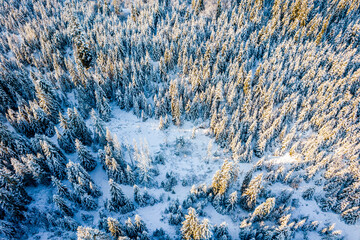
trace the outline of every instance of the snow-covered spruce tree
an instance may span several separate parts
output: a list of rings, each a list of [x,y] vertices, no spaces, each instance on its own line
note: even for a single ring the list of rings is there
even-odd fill
[[[135,145],[135,149],[134,156],[137,162],[137,166],[138,174],[137,173],[139,183],[148,186],[150,185],[152,180],[153,180],[153,175],[151,171],[153,167],[152,166],[152,160],[149,154],[148,146],[147,145],[143,145],[142,147],[141,145],[141,149],[138,149]]]
[[[58,209],[65,215],[68,216],[73,216],[74,214],[73,210],[68,206],[63,198],[58,195],[54,195],[53,198],[53,200]]]
[[[106,130],[104,126],[104,124],[102,120],[97,114],[93,108],[91,111],[91,117],[93,124],[93,137],[94,143],[98,144],[101,146],[107,145],[106,144]]]
[[[45,158],[41,156],[40,157],[40,152],[37,157],[32,154],[23,155],[21,158],[31,173],[36,182],[39,183],[46,184],[46,185],[50,183],[50,171],[47,164],[46,165]]]
[[[122,227],[119,222],[115,219],[110,217],[108,217],[107,221],[108,229],[113,237],[116,239],[125,235],[123,232]]]
[[[144,195],[140,192],[140,188],[136,185],[134,185],[134,201],[138,204],[139,204],[140,207],[143,207],[147,205],[147,200]]]
[[[72,196],[70,191],[67,186],[62,183],[61,182],[60,180],[53,176],[51,176],[52,184],[57,188],[57,192],[56,194],[61,197],[64,197],[70,200],[72,199]]]
[[[253,213],[252,214],[251,218],[253,221],[257,221],[265,219],[272,211],[274,209],[275,205],[275,198],[267,198],[265,202],[256,207]]]
[[[196,214],[195,209],[191,208],[189,208],[188,215],[185,216],[185,220],[182,224],[182,229],[181,227],[182,234],[184,239],[196,239],[199,229],[199,221]]]
[[[232,212],[234,211],[238,203],[238,195],[237,191],[233,191],[235,192],[231,193],[226,203],[226,211],[231,213]]]
[[[78,112],[76,108],[72,109],[68,108],[67,112],[68,116],[68,125],[70,130],[75,138],[79,139],[82,143],[88,146],[92,143],[92,140],[91,133],[87,127],[84,120],[80,114]]]
[[[165,191],[169,192],[173,190],[173,187],[177,185],[177,181],[176,177],[173,172],[169,172],[171,173],[166,173],[166,180],[161,182],[161,187],[163,187]]]
[[[21,182],[25,185],[27,185],[34,184],[35,182],[32,176],[32,174],[28,167],[21,161],[23,160],[19,160],[15,158],[11,158],[10,161],[12,166],[15,173],[15,176],[19,178],[20,182]]]
[[[65,171],[66,167],[66,164],[67,160],[64,154],[53,144],[46,139],[45,138],[39,140],[40,146],[46,158],[46,161],[52,175],[62,180],[66,175]]]
[[[135,227],[132,221],[129,216],[129,218],[126,220],[125,225],[124,231],[126,232],[126,236],[128,236],[131,240],[131,238],[134,239],[136,238],[137,234]]]
[[[212,187],[213,194],[216,195],[218,194],[223,195],[226,191],[231,183],[236,179],[237,175],[237,171],[236,167],[233,162],[231,162],[227,160],[225,160],[220,170],[217,171],[214,176],[213,179],[211,187]]]
[[[98,186],[96,185],[89,174],[81,165],[77,163],[69,162],[66,166],[66,168],[68,179],[73,185],[74,187],[77,186],[79,191],[86,193],[94,197],[100,197],[102,193]],[[80,197],[84,194],[78,193],[77,193]]]
[[[214,230],[213,228],[214,235],[213,237],[217,239],[227,240],[231,240],[231,237],[226,222],[224,222],[219,225],[214,225]]]
[[[111,211],[117,212],[121,212],[122,214],[130,212],[134,210],[134,206],[132,202],[125,196],[120,186],[115,182],[111,179],[109,180],[110,190],[110,194],[111,196],[107,203],[107,208]]]
[[[208,239],[210,238],[212,234],[210,230],[209,220],[208,219],[204,219],[202,223],[199,222],[198,217],[196,212],[194,208],[189,208],[188,213],[189,214],[185,216],[185,220],[182,224],[181,232],[184,239],[190,239],[188,240],[195,239]]]
[[[342,219],[348,224],[355,224],[358,220],[360,218],[360,214],[359,207],[354,207],[344,211],[341,215]]]
[[[7,217],[8,220],[12,221],[16,220],[20,220],[24,218],[24,213],[26,210],[26,204],[30,201],[22,202],[22,199],[12,192],[4,188],[1,188],[0,191],[0,213],[2,218]]]
[[[197,15],[202,11],[205,9],[204,0],[198,0],[195,7],[195,14]]]
[[[101,157],[105,158],[102,160],[108,177],[119,183],[127,183],[127,177],[125,165],[121,155],[119,155],[117,149],[113,148],[114,151],[111,150],[111,145],[107,144],[105,147],[105,155]]]
[[[311,200],[314,194],[315,190],[315,189],[316,188],[312,187],[304,191],[302,195],[303,199],[307,200]]]
[[[73,41],[75,48],[76,55],[80,61],[82,65],[86,68],[89,68],[93,59],[93,55],[92,51],[90,47],[90,43],[85,34],[85,32],[80,23],[78,17],[73,13],[72,12],[70,24]]]
[[[165,128],[165,124],[162,116],[160,116],[159,124],[159,128],[160,130],[164,130]]]
[[[61,108],[60,100],[59,97],[55,91],[53,86],[50,81],[43,77],[38,78],[33,72],[31,72],[31,76],[34,82],[39,106],[42,108],[52,122],[55,122],[58,116],[58,114]]]
[[[102,120],[106,122],[110,121],[111,113],[111,109],[109,105],[108,101],[104,92],[101,88],[102,87],[98,86],[95,92],[96,106],[98,110],[100,116]]]
[[[129,239],[144,239],[148,240],[149,239],[147,231],[148,231],[146,226],[145,224],[139,215],[135,215],[135,219],[134,224],[129,217],[125,223],[124,230],[124,231],[126,235]]]
[[[74,138],[70,129],[64,129],[63,133],[60,133],[58,129],[55,126],[55,130],[57,138],[58,143],[60,147],[61,148],[63,149],[65,153],[74,153],[75,151],[75,147]]]
[[[261,173],[253,179],[250,182],[248,186],[244,191],[241,196],[240,201],[242,207],[247,210],[252,210],[255,206],[258,195],[260,192],[262,188],[262,179],[263,173]]]
[[[77,239],[80,240],[88,240],[92,239],[103,240],[110,240],[111,238],[106,233],[94,228],[86,227],[79,226],[77,229]]]
[[[22,98],[18,104],[18,110],[17,112],[12,109],[7,109],[6,117],[9,122],[16,130],[18,132],[28,137],[32,137],[36,134],[45,134],[50,137],[52,137],[54,133],[53,128],[53,122],[51,122],[49,118],[42,108],[38,105],[36,100],[32,102],[31,100],[28,105]]]
[[[16,226],[13,225],[15,224],[7,221],[1,220],[0,221],[0,236],[5,239],[15,238],[20,236],[20,232],[16,230]]]
[[[84,84],[85,86],[79,83],[76,87],[76,88],[78,95],[77,99],[78,101],[78,106],[77,108],[82,116],[85,118],[88,118],[90,113],[92,109],[96,107],[96,100],[94,90],[94,85],[92,80],[87,80]]]
[[[137,233],[139,239],[148,239],[148,230],[146,226],[146,225],[139,215],[135,215],[135,220],[134,222],[135,230]]]
[[[282,216],[279,220],[279,224],[276,228],[274,232],[274,235],[275,239],[290,239],[292,238],[294,233],[293,232],[291,226],[291,224],[288,224],[290,219],[291,214],[287,214],[289,215]]]
[[[175,199],[177,200],[170,202],[169,206],[165,209],[165,214],[169,214],[168,221],[169,224],[172,225],[180,225],[184,220],[184,214],[182,210],[182,206],[180,204],[179,199]]]
[[[86,210],[91,211],[96,210],[98,206],[98,204],[95,198],[86,193],[82,194],[81,193],[80,199],[80,203],[82,208]],[[78,190],[77,193],[79,192]],[[79,197],[74,197],[77,198]]]
[[[132,185],[136,184],[135,183],[135,177],[132,169],[129,164],[128,166],[127,164],[126,170],[127,184]]]
[[[90,171],[94,170],[97,164],[96,160],[95,159],[92,155],[89,150],[87,150],[85,146],[82,144],[80,140],[76,139],[75,140],[75,144],[78,157],[80,164],[85,170]]]
[[[209,220],[205,218],[202,222],[199,227],[199,239],[210,239],[212,235],[212,230],[211,232],[212,225],[211,227],[210,222]]]

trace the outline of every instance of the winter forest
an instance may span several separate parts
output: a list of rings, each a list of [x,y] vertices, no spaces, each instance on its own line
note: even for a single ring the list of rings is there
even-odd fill
[[[208,239],[281,240],[302,239],[315,240],[360,240],[360,0],[351,0],[0,0],[0,239],[149,240],[203,240]]]

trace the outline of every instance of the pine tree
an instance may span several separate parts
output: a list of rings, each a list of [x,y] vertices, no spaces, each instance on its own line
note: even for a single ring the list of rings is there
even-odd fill
[[[198,238],[199,226],[200,225],[195,209],[191,208],[189,208],[188,213],[189,214],[185,216],[185,220],[182,224],[182,226],[181,230],[183,238],[188,240],[195,239],[200,239]]]
[[[102,120],[103,120],[106,122],[110,121],[111,113],[111,109],[105,94],[101,88],[102,87],[98,87],[97,91],[95,91],[96,105],[100,116]]]
[[[53,198],[53,200],[55,204],[60,210],[63,214],[67,216],[71,216],[72,217],[74,215],[73,210],[69,207],[68,206],[63,198],[58,195],[54,195]]]
[[[215,225],[214,228],[213,233],[214,231],[214,238],[216,239],[227,240],[231,240],[231,237],[226,222],[224,222],[219,225]]]
[[[257,207],[255,209],[252,215],[252,219],[255,220],[262,220],[264,219],[271,213],[275,206],[275,198],[267,198],[265,202],[261,204]]]
[[[198,234],[199,238],[197,239],[210,239],[212,235],[211,228],[211,226],[208,219],[204,219],[200,225],[199,228],[199,232]]]
[[[108,207],[110,211],[121,212],[122,214],[130,212],[134,210],[134,206],[130,201],[124,194],[122,191],[121,187],[111,179],[109,181],[110,189],[110,193],[111,197],[108,203]]]
[[[88,129],[83,118],[81,116],[76,109],[77,108],[71,109],[69,108],[67,112],[68,112],[68,122],[69,128],[75,138],[79,139],[82,143],[86,145],[90,145],[92,142],[91,133]]]
[[[53,176],[51,176],[51,179],[54,186],[56,186],[57,190],[57,192],[56,194],[61,197],[65,197],[70,200],[72,199],[71,193],[70,192],[68,188],[68,187],[63,184],[62,184],[60,180]]]
[[[345,211],[341,214],[342,219],[348,224],[356,224],[356,223],[360,217],[360,214],[359,207],[353,207]]]
[[[39,140],[40,145],[45,157],[47,161],[46,161],[52,175],[57,177],[62,180],[65,176],[66,175],[65,171],[67,159],[66,158],[62,152],[46,139],[41,139],[43,140]]]
[[[106,145],[106,130],[105,130],[103,121],[100,119],[94,109],[92,109],[91,113],[91,117],[93,122],[94,130],[94,142],[102,146]]]
[[[217,4],[216,15],[215,14],[216,18],[217,20],[220,16],[222,11],[221,3],[221,0],[218,0]]]
[[[240,202],[243,208],[247,210],[252,210],[255,206],[258,195],[259,194],[262,187],[261,185],[262,183],[262,178],[263,174],[262,173],[260,174],[252,180],[250,182],[248,186],[244,191],[241,197]]]
[[[81,165],[77,163],[69,162],[66,167],[67,167],[67,173],[68,179],[73,185],[78,187],[78,196],[82,196],[84,192],[94,197],[99,197],[102,193],[99,189],[97,185],[94,183],[89,174]]]
[[[144,196],[140,191],[140,188],[136,185],[134,185],[134,201],[138,204],[139,204],[140,207],[143,207],[147,205],[147,202]]]
[[[75,152],[75,145],[72,133],[69,129],[64,129],[63,133],[61,134],[55,126],[56,137],[57,135],[57,140],[59,145],[67,154]]]
[[[57,119],[59,111],[61,107],[59,102],[59,98],[55,91],[53,90],[55,89],[48,80],[42,77],[39,80],[31,71],[31,77],[32,77],[35,84],[36,94],[38,101],[39,105],[49,117],[53,123]]]
[[[77,139],[75,139],[75,143],[78,157],[80,163],[84,168],[85,170],[90,171],[94,170],[97,164],[95,159],[91,154],[89,150],[87,150],[85,146]]]
[[[93,55],[90,46],[90,44],[85,34],[84,30],[80,24],[78,18],[73,14],[72,13],[70,24],[71,22],[71,33],[73,38],[73,42],[75,46],[76,54],[76,55],[82,64],[85,68],[89,68],[93,59]]]
[[[111,239],[106,233],[99,231],[101,230],[91,228],[89,227],[85,227],[79,226],[77,229],[77,239],[80,240],[94,240],[92,239],[101,240],[109,240]]]
[[[108,228],[112,236],[116,239],[121,238],[119,237],[124,236],[124,234],[121,228],[121,227],[120,223],[115,219],[110,217],[107,220],[107,222]]]

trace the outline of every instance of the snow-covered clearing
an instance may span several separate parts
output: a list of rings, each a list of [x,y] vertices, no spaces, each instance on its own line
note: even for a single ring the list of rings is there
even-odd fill
[[[105,125],[118,140],[120,144],[127,144],[140,146],[142,144],[148,146],[150,156],[153,157],[157,154],[163,155],[165,159],[165,164],[156,164],[160,174],[154,180],[160,184],[165,178],[166,173],[172,171],[178,179],[178,183],[174,188],[174,193],[169,192],[165,192],[163,188],[153,188],[149,189],[149,193],[159,199],[162,194],[163,201],[154,205],[141,208],[137,208],[134,212],[123,216],[119,214],[113,215],[125,221],[127,217],[137,214],[144,220],[150,232],[154,231],[158,228],[163,228],[172,237],[177,236],[176,227],[169,225],[166,219],[161,221],[163,211],[166,209],[171,201],[178,199],[182,202],[190,192],[192,184],[185,186],[181,185],[183,180],[188,181],[193,178],[193,184],[198,185],[204,182],[209,185],[215,172],[220,169],[224,159],[229,157],[209,136],[208,129],[195,126],[193,123],[186,121],[179,127],[171,124],[169,128],[164,130],[159,130],[159,120],[152,118],[144,122],[130,112],[123,111],[114,106],[111,121]],[[219,224],[225,221],[228,223],[230,232],[233,238],[236,239],[239,231],[238,224],[233,224],[229,216],[218,214],[211,205],[206,208],[209,209],[207,218],[209,218],[212,224]],[[100,198],[99,203],[100,207],[105,199],[109,197],[109,188],[107,176],[100,165],[90,174],[97,185],[101,187],[103,194]],[[124,192],[128,197],[133,198],[133,188],[128,186],[122,185]],[[183,147],[175,143],[182,137],[185,143]],[[125,156],[129,164],[133,164],[127,152]],[[196,129],[194,138],[192,138],[194,126]],[[211,154],[208,153],[209,143],[211,148]]]

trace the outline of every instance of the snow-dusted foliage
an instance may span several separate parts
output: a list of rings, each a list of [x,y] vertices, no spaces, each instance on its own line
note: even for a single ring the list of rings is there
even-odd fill
[[[0,0],[0,239],[297,239],[355,239],[359,238],[360,198],[360,0],[133,0]]]

